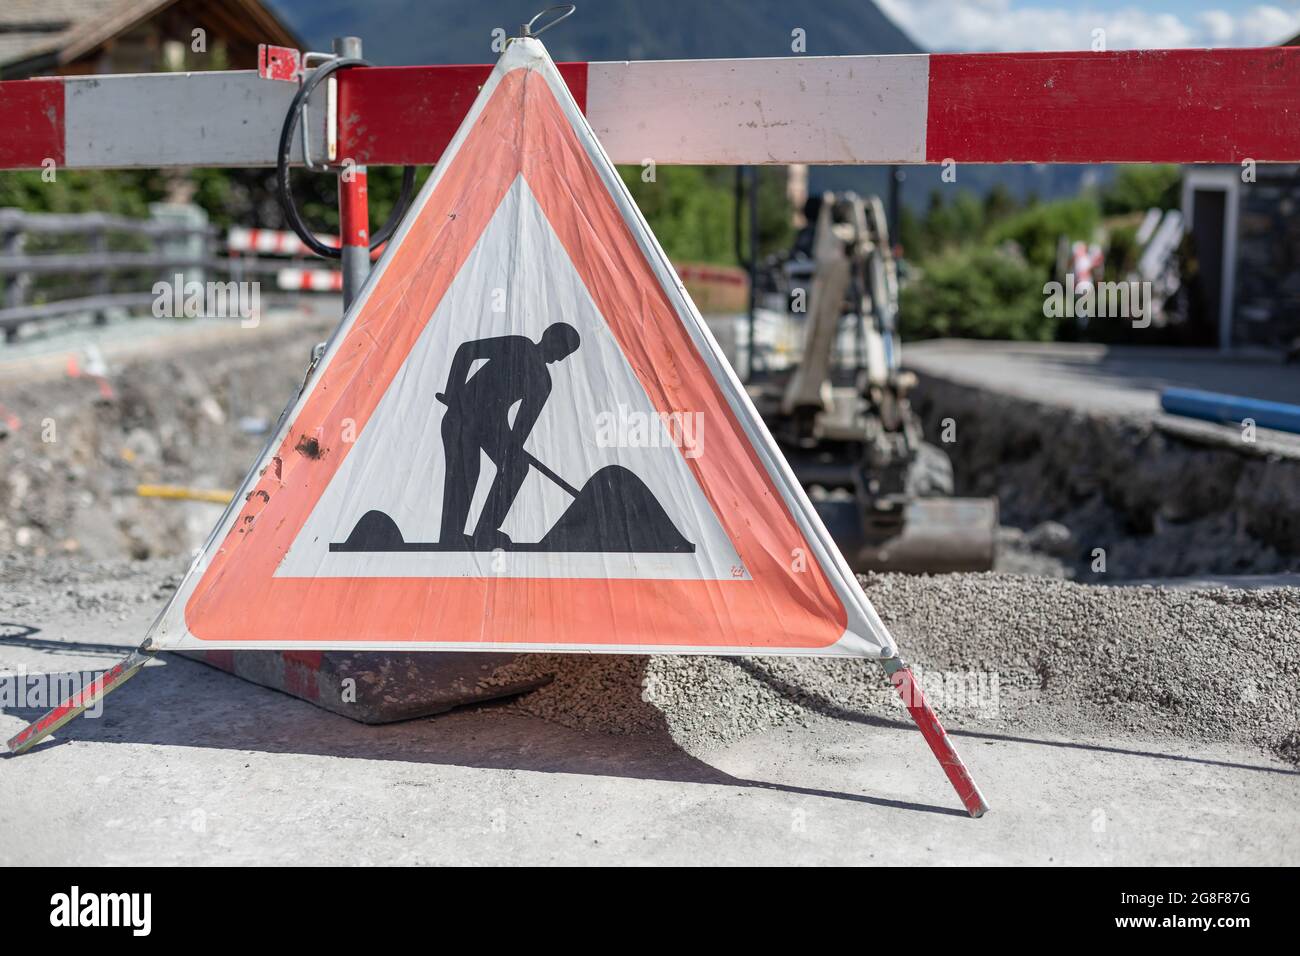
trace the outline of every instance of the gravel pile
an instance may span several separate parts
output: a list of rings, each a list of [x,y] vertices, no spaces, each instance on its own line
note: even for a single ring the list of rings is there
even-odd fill
[[[860,579],[938,708],[951,723],[1056,734],[1129,735],[1257,744],[1295,762],[1300,752],[1300,588],[1182,590],[1154,587],[1098,587],[1040,578],[988,574],[929,577],[870,575]],[[708,748],[775,725],[805,722],[814,716],[906,719],[877,665],[865,661],[805,658],[579,657],[527,656],[492,679],[505,681],[548,671],[556,680],[517,701],[524,711],[576,728],[613,733],[666,732],[688,749]]]
[[[941,578],[872,577],[863,580],[867,590],[907,653],[932,667],[994,669],[1020,677],[1014,686],[1028,689],[1044,713],[1036,725],[1050,729],[1058,717],[1099,728],[1204,740],[1271,740],[1300,727],[1300,588],[1178,590],[1164,587],[1104,587],[1026,577],[967,575]]]

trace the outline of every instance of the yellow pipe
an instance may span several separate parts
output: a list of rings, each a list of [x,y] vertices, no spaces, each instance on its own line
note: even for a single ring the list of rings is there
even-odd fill
[[[191,500],[225,504],[229,503],[234,493],[230,491],[217,489],[213,490],[198,489],[173,485],[157,485],[143,484],[136,487],[137,496],[181,500]]]

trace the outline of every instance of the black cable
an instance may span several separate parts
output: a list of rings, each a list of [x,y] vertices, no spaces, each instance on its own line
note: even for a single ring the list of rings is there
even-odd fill
[[[277,158],[277,190],[281,205],[290,226],[308,248],[321,257],[336,259],[341,258],[341,247],[330,246],[320,241],[304,221],[293,199],[290,177],[290,157],[293,140],[302,106],[320,82],[339,69],[357,66],[371,66],[369,62],[361,58],[340,57],[326,62],[311,73],[304,81],[293,100],[282,127]],[[388,219],[381,228],[372,234],[369,248],[373,250],[391,238],[407,209],[413,195],[416,169],[408,165],[404,170],[399,196]]]

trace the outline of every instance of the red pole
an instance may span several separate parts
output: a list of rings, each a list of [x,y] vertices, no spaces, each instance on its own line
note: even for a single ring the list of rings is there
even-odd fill
[[[969,814],[976,819],[989,810],[982,794],[925,697],[909,666],[897,657],[882,661],[889,678],[943,769]]]
[[[338,176],[341,247],[341,269],[343,280],[343,302],[345,311],[352,305],[370,270],[370,238],[367,175],[367,168],[347,156],[336,156],[337,144],[337,139],[331,147],[330,160],[339,162],[343,167]],[[361,40],[356,37],[342,37],[334,40],[333,49],[336,56],[359,59],[363,56]],[[330,76],[331,97],[337,97],[337,77]]]
[[[367,168],[363,166],[351,166],[339,174],[340,231],[342,247],[341,265],[343,280],[344,310],[350,307],[369,272],[370,262],[369,246],[370,240],[368,201]]]
[[[363,166],[356,166],[350,172],[346,171],[339,176],[340,215],[341,223],[341,237],[343,245],[368,249],[370,240],[369,232],[367,168]]]

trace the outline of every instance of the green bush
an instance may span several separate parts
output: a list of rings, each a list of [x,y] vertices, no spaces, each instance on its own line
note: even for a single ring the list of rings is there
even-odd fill
[[[1006,241],[1012,241],[1019,246],[1028,262],[1048,276],[1055,268],[1059,239],[1064,236],[1071,240],[1085,240],[1091,238],[1100,221],[1099,209],[1095,201],[1087,197],[1034,205],[994,226],[987,234],[988,243],[995,246]]]
[[[900,302],[900,330],[905,340],[946,337],[1050,341],[1056,332],[1056,320],[1043,315],[1043,273],[1037,268],[989,247],[969,247],[937,255],[924,263],[920,276],[902,290]]]
[[[74,171],[58,169],[53,182],[45,181],[40,170],[0,172],[0,207],[14,207],[33,212],[70,213],[100,212],[135,217],[147,217],[147,203],[161,197],[161,193],[153,187],[153,173],[132,170],[90,171]]]
[[[1119,167],[1114,179],[1102,190],[1101,203],[1103,212],[1107,215],[1117,215],[1132,212],[1145,212],[1152,207],[1165,210],[1178,208],[1180,204],[1181,170],[1179,166],[1166,164],[1149,165],[1127,165]]]
[[[984,232],[987,226],[986,211],[979,198],[969,190],[961,189],[950,202],[937,190],[932,190],[926,214],[919,224],[919,233],[914,235],[912,243],[906,246],[914,255],[936,255],[976,239]]]
[[[653,181],[647,181],[642,166],[619,166],[619,173],[666,253],[675,261],[735,264],[737,260],[735,245],[735,170],[729,167],[661,166],[655,168]],[[793,234],[790,205],[785,192],[784,169],[764,166],[759,171],[758,211],[760,256],[789,247]],[[741,237],[744,244],[748,235],[747,206],[742,211]]]

